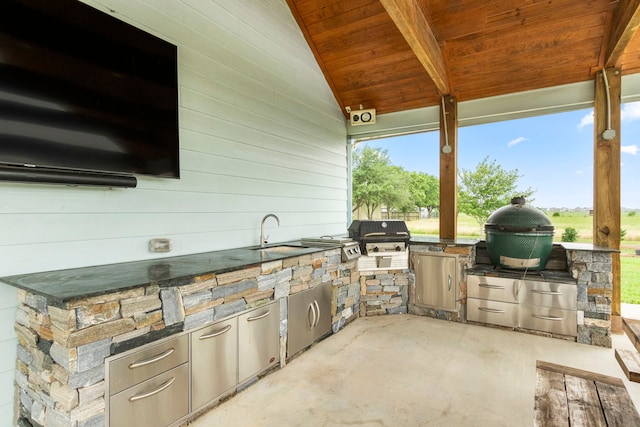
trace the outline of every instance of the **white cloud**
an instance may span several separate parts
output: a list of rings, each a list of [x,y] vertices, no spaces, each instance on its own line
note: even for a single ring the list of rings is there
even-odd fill
[[[516,145],[527,140],[527,139],[523,137],[519,137],[513,140],[508,143],[508,147],[511,147]]]
[[[594,121],[593,111],[592,109],[589,113],[582,118],[580,123],[577,128],[583,128],[587,126],[593,125]]]
[[[621,153],[624,153],[633,155],[637,155],[640,150],[640,149],[637,145],[633,144],[634,145],[622,146],[621,147]]]
[[[626,121],[631,121],[640,120],[640,102],[633,102],[624,104],[621,113],[621,120]]]
[[[583,170],[576,170],[575,173],[577,175],[583,175]]]

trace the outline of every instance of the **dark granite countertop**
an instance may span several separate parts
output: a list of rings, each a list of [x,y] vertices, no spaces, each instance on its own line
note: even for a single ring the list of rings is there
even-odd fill
[[[150,284],[156,284],[162,287],[171,286],[178,286],[191,283],[196,276],[213,273],[220,274],[268,262],[328,250],[327,246],[320,247],[302,246],[299,240],[267,245],[267,248],[277,246],[288,245],[297,247],[287,252],[260,252],[255,246],[202,253],[138,261],[17,275],[0,278],[0,282],[46,297],[54,304],[62,304],[71,300],[107,294]]]
[[[432,236],[413,235],[410,240],[410,244],[443,244],[457,246],[474,246],[481,240],[468,238],[444,239]]]
[[[467,274],[479,276],[497,277],[526,280],[552,282],[569,283],[573,284],[577,283],[568,271],[560,270],[515,270],[497,267],[490,264],[477,264],[466,270]]]

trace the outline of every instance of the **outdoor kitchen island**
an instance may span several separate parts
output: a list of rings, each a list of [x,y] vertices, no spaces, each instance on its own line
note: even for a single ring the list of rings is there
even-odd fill
[[[411,277],[409,289],[408,313],[451,321],[474,323],[575,341],[580,343],[611,348],[612,253],[617,251],[588,244],[566,243],[554,243],[549,260],[543,270],[523,270],[494,267],[488,254],[485,241],[469,239],[443,240],[435,238],[414,236],[411,240]]]
[[[496,267],[490,262],[485,243],[480,241],[476,248],[476,264],[467,271],[467,321],[490,324],[575,341],[581,343],[611,348],[612,254],[614,250],[594,246],[590,244],[554,243],[546,267],[541,270],[518,270]]]
[[[306,247],[297,241],[266,248],[243,248],[160,259],[4,277],[1,281],[18,288],[18,306],[15,326],[18,342],[16,369],[16,425],[79,426],[128,425],[133,417],[137,426],[179,425],[220,400],[251,384],[261,375],[286,363],[287,355],[288,296],[327,286],[331,289],[331,325],[326,333],[336,332],[359,315],[360,281],[356,266],[357,259],[343,261],[340,247]],[[203,379],[216,382],[205,373],[191,370],[194,355],[203,356],[189,344],[220,336],[230,330],[227,321],[238,325],[239,331],[223,351],[211,352],[212,361],[222,353],[238,354],[235,367],[228,367],[232,377],[229,384],[218,393],[198,400],[190,399],[189,387]],[[130,406],[126,407],[124,424],[114,424],[113,405],[132,405],[142,403],[147,409],[140,414]],[[268,321],[271,326],[243,334],[241,325],[244,318],[246,326]],[[264,360],[255,361],[253,346],[261,346],[268,341]],[[121,400],[118,395],[137,388],[135,395]],[[313,311],[315,325],[327,314]],[[138,379],[138,366],[149,378]],[[119,368],[114,363],[124,368],[125,374],[113,375]],[[272,353],[272,339],[276,340],[276,352]]]

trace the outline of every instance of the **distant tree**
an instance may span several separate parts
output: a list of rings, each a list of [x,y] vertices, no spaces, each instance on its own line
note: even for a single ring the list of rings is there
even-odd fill
[[[366,208],[367,219],[371,219],[375,210],[382,205],[390,203],[397,204],[394,193],[398,189],[393,186],[398,184],[398,167],[392,166],[386,150],[378,148],[365,147],[355,150],[353,154],[352,191],[352,198],[353,202],[352,210],[355,211],[362,207]]]
[[[410,190],[412,202],[416,208],[425,208],[427,211],[429,219],[433,210],[439,208],[439,180],[434,176],[420,172],[410,172]]]
[[[459,172],[460,184],[458,198],[458,205],[459,211],[467,214],[476,220],[482,230],[483,225],[492,212],[501,207],[509,204],[513,197],[520,196],[527,198],[535,192],[531,189],[517,190],[517,182],[520,176],[517,169],[509,171],[504,170],[495,160],[491,161],[486,156],[477,166],[474,171],[464,169]]]
[[[576,241],[578,237],[578,233],[576,229],[572,227],[567,227],[563,233],[561,237],[561,241],[564,242],[574,242]]]
[[[383,197],[383,205],[386,206],[390,213],[394,208],[405,214],[414,210],[416,206],[412,199],[410,191],[410,174],[400,166],[391,166],[388,170],[387,182],[385,186],[385,190]]]

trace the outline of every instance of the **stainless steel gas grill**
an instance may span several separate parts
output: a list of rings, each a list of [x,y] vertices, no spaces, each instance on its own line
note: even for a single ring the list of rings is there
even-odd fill
[[[341,249],[341,259],[343,262],[359,258],[361,254],[360,248],[358,242],[345,236],[324,236],[317,238],[304,238],[300,241],[303,245],[316,246],[339,246]]]
[[[410,234],[405,222],[400,220],[354,220],[349,229],[349,237],[358,242],[363,256],[359,259],[358,264],[359,270],[364,271],[370,271],[394,269],[408,269],[408,254]]]

